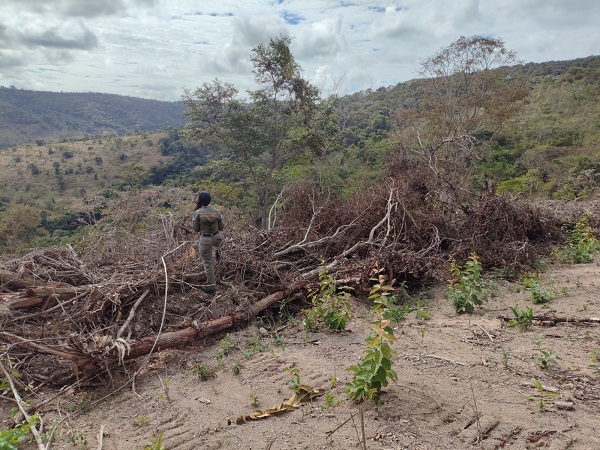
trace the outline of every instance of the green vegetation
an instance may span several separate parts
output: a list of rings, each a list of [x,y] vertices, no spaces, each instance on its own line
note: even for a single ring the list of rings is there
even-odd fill
[[[440,153],[431,152],[451,134],[451,127],[462,127],[464,116],[452,114],[456,121],[445,128],[436,125],[445,103],[436,83],[445,82],[446,92],[459,93],[458,105],[478,97],[479,91],[458,91],[453,78],[439,80],[433,75],[450,62],[445,51],[475,49],[492,54],[503,49],[502,41],[470,38],[457,41],[421,65],[421,79],[326,100],[316,100],[311,84],[302,85],[311,95],[299,110],[281,109],[282,123],[270,124],[282,131],[280,140],[261,141],[256,135],[251,148],[239,148],[208,142],[192,142],[181,139],[182,112],[187,105],[100,94],[46,93],[0,88],[0,105],[6,114],[0,119],[14,121],[0,126],[1,134],[23,128],[33,143],[0,150],[0,219],[5,239],[0,236],[0,252],[24,252],[27,248],[65,244],[75,231],[57,223],[62,216],[75,215],[78,228],[92,222],[84,217],[106,215],[105,209],[124,192],[152,185],[182,186],[190,193],[201,185],[233,208],[261,210],[259,219],[264,221],[265,205],[270,205],[278,191],[298,179],[319,180],[322,189],[347,194],[357,191],[363,183],[379,177],[398,144],[425,162],[431,155],[441,171],[435,177],[440,181],[445,198],[462,198],[493,190],[541,198],[589,199],[600,186],[600,159],[595,144],[600,138],[600,132],[594,111],[600,99],[600,57],[490,69],[474,76],[493,76],[495,80],[511,80],[490,87],[488,102],[506,100],[505,117],[481,115],[476,123],[469,123],[464,144],[454,141]],[[292,55],[287,53],[285,40],[277,39],[255,48],[252,56],[258,74],[276,57],[293,69],[292,82],[304,81]],[[582,225],[564,229],[571,241],[558,255],[562,261],[586,261],[595,247],[592,230]],[[33,207],[40,214],[39,223],[24,222],[29,226],[20,233],[10,232],[12,217],[1,217],[10,205]],[[241,103],[252,109],[258,121],[271,101],[274,86],[264,82],[248,102],[231,95],[231,106]],[[454,147],[460,148],[461,171],[441,158]],[[413,132],[423,125],[428,127],[427,142],[419,149]],[[0,135],[0,141],[9,145],[23,142],[19,135]],[[526,102],[519,101],[523,82],[531,88]],[[200,88],[199,94],[215,93],[219,83]],[[139,131],[155,127],[171,130],[157,135]],[[236,88],[220,83],[223,93],[233,94]],[[315,134],[306,133],[304,118],[308,120]],[[241,152],[252,150],[251,159],[240,159]],[[497,129],[492,123],[501,119],[504,126]],[[257,187],[265,190],[259,201]],[[131,119],[140,113],[146,120]],[[250,142],[246,133],[240,142]],[[460,209],[466,205],[461,199],[457,205]],[[518,115],[518,124],[509,120]],[[479,105],[484,110],[501,111]],[[188,100],[196,99],[194,91]]]
[[[213,366],[210,366],[205,363],[200,362],[195,365],[192,369],[192,373],[196,376],[202,381],[206,381],[210,379],[213,379],[217,377],[217,368]]]
[[[218,147],[224,159],[234,164],[253,192],[257,222],[266,225],[270,201],[280,188],[277,178],[279,172],[299,161],[306,163],[312,158],[322,154],[324,148],[329,147],[336,134],[333,105],[334,98],[322,100],[318,89],[302,77],[302,69],[296,62],[289,48],[291,41],[290,37],[281,37],[253,47],[250,59],[254,65],[253,73],[258,89],[248,92],[249,102],[239,98],[237,87],[217,79],[191,92],[186,91],[182,99],[187,107],[185,114],[188,120],[181,134],[188,140],[195,140]]]
[[[157,436],[151,438],[150,440],[150,444],[145,446],[143,450],[165,450],[165,447],[163,447],[162,443],[164,432],[160,432]]]
[[[227,333],[225,337],[221,340],[217,349],[216,360],[220,361],[226,356],[230,354],[231,349],[235,347],[235,345],[229,333]]]
[[[558,395],[557,393],[545,390],[541,383],[536,379],[532,379],[532,383],[533,383],[538,392],[536,395],[525,397],[531,401],[536,401],[536,404],[538,407],[539,412],[544,412],[547,406],[553,405],[548,399],[557,397]]]
[[[150,421],[148,417],[148,416],[143,415],[145,416],[137,416],[134,420],[134,425],[137,427],[141,427],[146,426],[150,424]]]
[[[180,102],[168,102],[109,94],[89,93],[44,92],[0,87],[0,110],[4,112],[0,119],[0,148],[19,144],[28,140],[41,148],[47,141],[63,139],[70,136],[82,137],[109,134],[125,135],[135,133],[140,130],[147,131],[157,131],[182,125],[184,120],[183,115],[184,105]],[[39,136],[35,140],[29,136]]]
[[[542,339],[540,335],[534,335],[532,342],[535,346],[534,348],[540,355],[537,360],[540,368],[544,370],[548,369],[551,364],[558,364],[552,352],[548,350],[543,348],[541,343]]]
[[[572,229],[568,228],[567,226],[563,226],[563,230],[567,237],[567,242],[565,246],[556,253],[557,258],[564,263],[571,263],[578,264],[591,262],[591,255],[600,249],[600,241],[594,235],[591,227],[589,223],[589,216],[586,214],[581,217]]]
[[[291,388],[294,392],[298,393],[302,384],[300,374],[300,369],[293,367],[286,367],[284,370],[290,374],[290,378],[284,383]]]
[[[5,450],[19,450],[19,444],[29,437],[30,433],[30,427],[28,423],[21,423],[13,428],[5,430],[0,430],[0,449]],[[36,422],[34,426],[38,423]]]
[[[510,319],[508,323],[509,327],[519,327],[525,329],[529,327],[532,323],[533,317],[533,311],[531,307],[527,307],[523,310],[519,310],[518,305],[510,308],[513,313],[514,318]]]
[[[446,292],[446,296],[451,300],[455,310],[459,313],[472,313],[475,305],[480,306],[488,298],[489,294],[488,290],[484,289],[484,284],[481,277],[482,267],[478,257],[473,254],[462,267],[454,261],[451,261],[451,277],[449,286]]]
[[[363,352],[363,358],[355,365],[350,366],[347,370],[353,372],[353,380],[347,383],[345,392],[350,398],[360,401],[367,399],[377,402],[379,401],[381,389],[389,384],[389,381],[397,381],[398,375],[392,368],[394,361],[398,356],[397,351],[391,345],[397,341],[390,326],[391,311],[395,308],[394,304],[395,300],[392,294],[393,288],[385,284],[385,277],[380,275],[378,281],[370,291],[369,299],[373,301],[374,305],[371,311],[375,318],[371,323],[371,332],[365,340],[366,348]]]
[[[305,311],[304,324],[310,330],[318,330],[323,323],[328,329],[336,331],[344,330],[350,317],[350,295],[347,291],[352,288],[345,286],[337,287],[335,281],[326,269],[321,269],[319,276],[319,287],[310,291],[308,296],[313,306],[312,309]]]
[[[538,276],[534,275],[531,275],[524,278],[523,282],[526,289],[531,292],[532,300],[534,304],[543,304],[548,302],[556,297],[556,289],[553,287],[544,287],[540,284]]]

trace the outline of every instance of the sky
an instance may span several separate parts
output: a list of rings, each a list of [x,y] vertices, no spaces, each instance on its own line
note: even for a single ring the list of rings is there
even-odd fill
[[[419,63],[460,38],[477,35],[502,39],[507,49],[515,51],[522,62],[541,62],[572,59],[600,54],[600,0],[590,0],[235,0],[0,0],[0,86],[22,89],[63,92],[98,92],[172,101],[180,100],[185,89],[193,90],[217,78],[235,85],[242,94],[255,88],[250,58],[253,47],[283,35],[292,37],[291,50],[305,77],[328,95],[336,91],[339,95],[394,85],[418,77]]]

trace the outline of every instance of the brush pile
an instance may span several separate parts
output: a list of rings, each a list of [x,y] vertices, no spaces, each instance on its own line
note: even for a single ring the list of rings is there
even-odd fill
[[[326,267],[334,277],[355,285],[357,295],[368,291],[370,274],[375,265],[387,271],[388,279],[420,284],[447,279],[449,260],[463,261],[475,252],[485,266],[519,271],[528,267],[551,246],[559,242],[561,222],[548,210],[499,196],[484,196],[471,205],[467,215],[433,197],[422,178],[405,167],[367,192],[347,198],[333,198],[302,183],[284,191],[273,208],[268,226],[263,231],[250,226],[234,226],[225,213],[226,223],[223,260],[217,267],[218,295],[210,298],[199,289],[204,281],[202,264],[196,249],[196,236],[191,229],[191,210],[180,213],[156,206],[164,204],[165,191],[141,192],[126,204],[145,205],[133,212],[125,209],[119,221],[116,213],[93,226],[89,235],[78,244],[32,251],[25,256],[4,260],[0,266],[0,352],[22,373],[22,381],[55,386],[70,382],[89,383],[122,368],[125,361],[186,342],[229,327],[242,325],[260,312],[281,302],[306,298],[302,291],[314,284],[321,267]]]

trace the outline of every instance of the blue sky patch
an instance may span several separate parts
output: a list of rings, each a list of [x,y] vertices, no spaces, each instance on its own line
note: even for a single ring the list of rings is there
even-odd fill
[[[304,19],[303,17],[297,14],[289,12],[290,11],[284,11],[282,15],[287,24],[296,25],[303,21]]]

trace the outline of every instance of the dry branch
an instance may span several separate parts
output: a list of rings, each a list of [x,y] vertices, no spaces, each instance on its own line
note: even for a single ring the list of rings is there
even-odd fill
[[[538,322],[542,324],[551,324],[555,325],[559,323],[574,324],[583,324],[587,325],[589,324],[593,325],[598,324],[600,325],[600,318],[593,317],[585,318],[566,317],[544,316],[533,316],[531,320]],[[501,320],[508,321],[515,319],[513,317],[501,315],[497,317]]]

